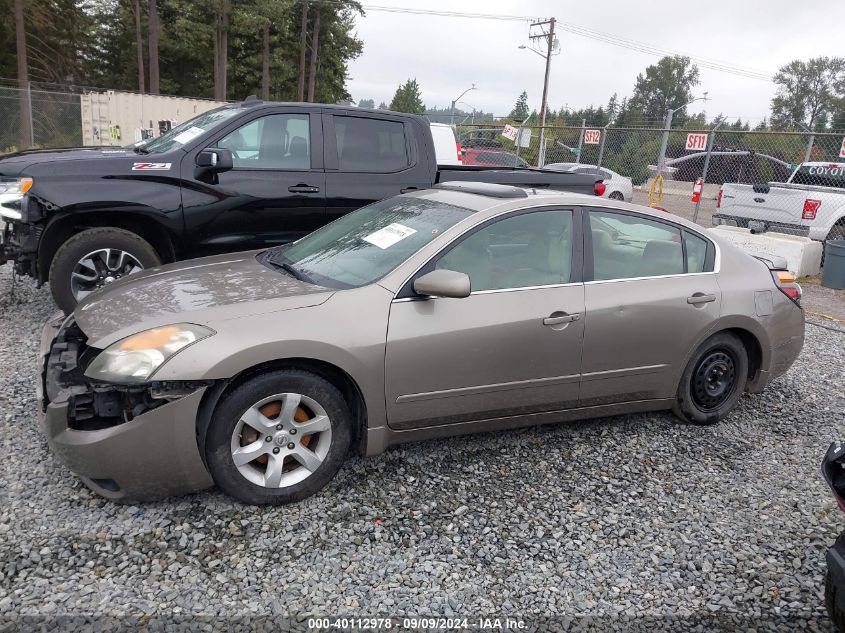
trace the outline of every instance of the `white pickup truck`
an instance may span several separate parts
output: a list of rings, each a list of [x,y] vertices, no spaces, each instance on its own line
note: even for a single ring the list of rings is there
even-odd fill
[[[799,165],[786,182],[771,182],[767,184],[750,185],[726,183],[721,187],[717,200],[717,211],[712,217],[713,225],[726,224],[750,228],[754,232],[772,231],[807,236],[814,240],[845,239],[845,163],[806,162]]]

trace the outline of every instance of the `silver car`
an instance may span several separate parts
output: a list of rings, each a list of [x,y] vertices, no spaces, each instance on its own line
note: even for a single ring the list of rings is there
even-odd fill
[[[140,500],[217,487],[250,505],[289,502],[312,495],[332,480],[351,448],[371,456],[404,441],[625,413],[671,409],[684,421],[709,425],[727,416],[744,391],[758,393],[795,361],[805,338],[799,288],[786,271],[774,269],[680,218],[625,203],[584,196],[475,183],[446,183],[436,188],[387,199],[351,213],[292,244],[255,252],[223,255],[151,269],[116,282],[82,301],[71,316],[48,322],[42,335],[39,411],[51,449],[94,491],[113,499]]]

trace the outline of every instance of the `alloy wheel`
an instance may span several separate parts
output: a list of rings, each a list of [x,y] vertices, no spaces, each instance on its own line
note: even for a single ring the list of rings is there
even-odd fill
[[[332,439],[331,421],[324,408],[312,398],[296,393],[283,393],[267,397],[256,403],[242,414],[233,431],[231,441],[231,456],[234,464],[241,475],[253,484],[268,488],[283,488],[299,483],[308,477],[320,467],[328,454]]]
[[[87,254],[80,259],[74,267],[71,276],[71,290],[77,302],[92,292],[127,275],[144,270],[137,257],[123,250],[111,248],[103,248]]]

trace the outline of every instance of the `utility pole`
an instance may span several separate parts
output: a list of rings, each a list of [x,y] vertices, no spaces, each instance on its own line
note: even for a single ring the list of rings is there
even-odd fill
[[[548,89],[550,73],[550,67],[554,44],[555,18],[551,18],[548,20],[531,23],[531,28],[539,27],[541,32],[534,35],[529,35],[529,39],[533,41],[546,39],[545,72],[540,113],[540,131],[539,135],[540,145],[538,159],[538,167],[542,167],[545,162],[545,124],[547,108]]]

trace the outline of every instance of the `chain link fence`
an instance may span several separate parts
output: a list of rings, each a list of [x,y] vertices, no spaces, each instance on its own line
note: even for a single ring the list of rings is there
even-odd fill
[[[82,144],[82,125],[80,92],[44,89],[31,84],[24,89],[14,85],[0,85],[0,120],[4,121],[4,125],[0,128],[0,153],[35,147],[63,147],[78,146]]]
[[[706,226],[719,223],[824,238],[839,231],[845,236],[845,222],[839,219],[845,212],[845,133],[776,132],[728,129],[700,130],[649,128],[529,127],[517,129],[516,141],[503,136],[501,126],[459,126],[458,134],[467,151],[465,163],[490,164],[495,160],[510,166],[519,158],[530,165],[543,165],[580,171],[596,169],[605,179],[608,196],[659,207]],[[817,165],[800,166],[809,160]]]

